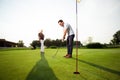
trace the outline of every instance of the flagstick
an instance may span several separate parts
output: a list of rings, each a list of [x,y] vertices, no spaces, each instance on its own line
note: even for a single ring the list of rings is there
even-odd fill
[[[78,71],[78,20],[77,7],[77,0],[76,1],[76,72],[73,73],[76,74],[80,74]]]

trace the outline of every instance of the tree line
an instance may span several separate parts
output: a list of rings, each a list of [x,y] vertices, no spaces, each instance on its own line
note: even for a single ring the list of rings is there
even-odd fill
[[[61,47],[65,47],[66,45],[66,39],[63,43],[62,40],[58,39],[54,40],[52,40],[48,38],[49,39],[45,39],[44,44],[47,48],[52,48]],[[31,44],[30,45],[34,47],[40,47],[41,44],[39,40],[33,40]],[[82,46],[81,42],[79,41],[77,41],[77,43],[79,46],[78,47]],[[76,41],[75,42],[74,40],[73,45],[76,46]]]
[[[116,45],[120,45],[120,30],[119,30],[113,35],[113,39],[109,41],[111,42],[108,44],[102,44],[98,42],[96,43],[93,42],[91,43],[86,44],[88,45],[84,45],[88,48],[101,48],[109,46],[116,47]],[[45,38],[44,45],[48,48],[52,47],[51,48],[61,47],[65,47],[66,45],[66,39],[63,43],[62,40],[58,39],[54,40],[52,40],[48,38],[46,40]],[[39,40],[33,40],[31,44],[29,44],[35,48],[38,47],[40,47],[40,45],[41,45]],[[82,45],[81,41],[76,41],[78,42],[74,41],[73,44],[74,47],[76,47],[76,42],[78,47],[83,47],[83,43]]]

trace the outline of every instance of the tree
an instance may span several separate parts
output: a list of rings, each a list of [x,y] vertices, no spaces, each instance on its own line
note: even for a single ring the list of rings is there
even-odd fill
[[[79,41],[78,42],[76,41],[74,41],[73,44],[76,48],[76,46],[80,47],[84,45]],[[77,46],[76,44],[77,43]]]
[[[65,47],[66,45],[66,39],[63,43],[61,39],[52,40],[48,38],[48,40],[47,38],[44,42],[44,44],[47,48],[52,47]],[[38,40],[33,40],[31,44],[30,45],[34,47],[32,48],[40,47],[41,44],[40,43]],[[79,40],[78,43],[78,47],[82,46],[81,42]],[[75,46],[76,45],[76,41],[74,41],[73,45]]]
[[[46,39],[45,42],[44,42],[46,47],[50,47],[51,45],[51,39]]]
[[[120,43],[120,30],[119,30],[113,35],[113,39],[111,41],[112,45],[113,44],[119,45]]]
[[[18,47],[24,47],[24,45],[23,40],[19,40],[18,45]]]
[[[39,40],[33,40],[31,44],[29,45],[33,46],[34,49],[36,49],[36,47],[40,47],[40,43]]]
[[[88,48],[103,48],[104,47],[101,43],[97,42],[98,43],[90,43],[85,46]]]
[[[62,45],[62,40],[56,39],[57,40],[53,40],[52,43],[54,43],[54,46],[61,47]]]

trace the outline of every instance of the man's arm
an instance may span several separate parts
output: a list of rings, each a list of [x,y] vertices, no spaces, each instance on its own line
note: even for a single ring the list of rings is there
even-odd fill
[[[64,41],[67,31],[68,31],[67,28],[64,30],[63,38],[63,42]]]

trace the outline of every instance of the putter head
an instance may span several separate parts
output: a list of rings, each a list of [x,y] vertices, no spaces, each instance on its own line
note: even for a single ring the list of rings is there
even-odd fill
[[[55,56],[52,56],[52,58],[55,58]]]

